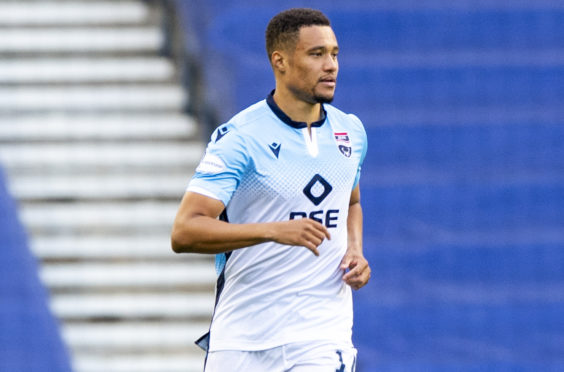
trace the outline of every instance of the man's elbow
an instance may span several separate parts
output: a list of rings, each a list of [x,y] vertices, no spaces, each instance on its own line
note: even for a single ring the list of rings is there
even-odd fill
[[[180,230],[177,226],[174,226],[171,235],[171,245],[173,252],[178,253],[189,253],[194,252],[195,248],[195,244],[194,240],[190,238],[191,234],[185,232]]]
[[[173,236],[171,236],[171,247],[174,253],[183,253],[186,251],[183,249],[183,245]]]

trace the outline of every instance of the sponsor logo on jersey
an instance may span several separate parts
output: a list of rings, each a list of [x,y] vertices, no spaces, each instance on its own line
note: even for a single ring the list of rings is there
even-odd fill
[[[349,157],[351,156],[352,152],[349,136],[347,132],[335,132],[334,134],[338,149],[344,156]]]
[[[308,213],[301,211],[295,211],[290,213],[289,219],[291,220],[305,218],[309,218],[320,223],[325,225],[328,228],[335,228],[338,226],[337,223],[339,216],[339,209],[330,209],[326,211],[322,210],[312,211]]]
[[[303,190],[304,195],[317,207],[331,192],[333,188],[321,175],[317,174],[316,173],[308,183]],[[303,218],[309,218],[323,224],[328,228],[336,228],[339,217],[339,209],[329,209],[327,210],[316,210],[308,212],[304,211],[294,211],[290,212],[289,219],[291,220]]]
[[[200,163],[196,169],[196,172],[210,174],[216,174],[221,172],[226,169],[225,163],[217,156],[212,154],[206,153],[200,162]]]
[[[303,190],[303,192],[308,199],[316,206],[320,204],[329,194],[332,190],[332,186],[321,176],[317,173],[309,182]]]
[[[280,151],[281,147],[281,144],[273,142],[273,143],[269,145],[269,147],[272,152],[278,159]]]

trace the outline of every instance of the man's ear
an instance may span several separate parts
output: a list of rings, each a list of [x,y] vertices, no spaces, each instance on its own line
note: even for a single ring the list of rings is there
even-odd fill
[[[286,70],[287,66],[287,59],[283,52],[277,51],[272,52],[271,61],[274,70],[279,72],[283,74]]]

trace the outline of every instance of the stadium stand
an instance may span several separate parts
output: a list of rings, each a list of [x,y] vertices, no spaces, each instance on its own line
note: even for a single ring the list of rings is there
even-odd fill
[[[207,327],[213,304],[213,262],[202,257],[178,257],[170,252],[168,234],[176,206],[204,145],[199,141],[210,128],[198,128],[198,117],[210,127],[220,124],[240,109],[266,96],[274,82],[265,57],[263,35],[269,17],[286,7],[307,6],[323,9],[331,18],[341,46],[341,69],[335,105],[360,117],[367,128],[370,146],[361,184],[365,217],[365,250],[374,270],[370,285],[355,294],[355,342],[359,350],[358,372],[389,371],[561,371],[564,367],[564,112],[561,103],[564,96],[564,6],[560,1],[388,0],[290,0],[282,2],[259,0],[121,1],[0,1],[0,161],[7,179],[0,178],[0,236],[5,259],[0,260],[1,288],[0,371],[69,371],[67,355],[57,336],[57,323],[46,308],[47,294],[37,279],[37,268],[15,214],[15,198],[45,285],[75,372],[164,372],[201,370],[203,356],[192,343]],[[173,50],[176,36],[185,41],[185,66]],[[184,24],[184,35],[175,35],[175,16]],[[201,82],[186,72],[192,68],[204,74]],[[192,93],[201,83],[204,99]],[[4,181],[13,196],[7,196]]]
[[[19,214],[30,238],[29,245],[39,262],[39,276],[49,293],[50,307],[59,321],[74,372],[183,372],[202,371],[203,354],[193,341],[207,331],[213,307],[215,275],[212,257],[175,255],[170,248],[170,231],[177,207],[191,174],[202,154],[197,119],[190,110],[194,96],[183,84],[192,78],[178,58],[175,48],[174,14],[165,1],[25,1],[0,1],[0,163],[5,170],[7,187],[19,205]],[[1,372],[66,371],[57,339],[45,346],[49,336],[58,336],[45,308],[46,294],[37,288],[37,268],[28,262],[26,246],[18,241],[6,247],[2,238],[0,245],[7,256],[0,263],[3,280],[1,287],[11,297],[1,298],[0,367]],[[12,219],[13,205],[5,212],[2,193],[0,216]],[[2,218],[1,236],[15,228],[15,221],[5,226]],[[25,270],[17,271],[19,263],[11,257],[20,257]],[[25,324],[35,310],[40,315]]]
[[[6,188],[4,175],[0,167],[0,239],[2,250],[2,257],[0,264],[0,371],[12,371],[41,372],[45,371],[62,372],[71,372],[67,351],[61,339],[57,321],[49,309],[48,296],[46,291],[39,279],[36,260],[29,248],[26,233],[18,217],[16,204]]]
[[[219,124],[241,109],[265,96],[273,87],[273,79],[265,56],[263,34],[269,18],[283,8],[303,5],[322,9],[330,16],[341,46],[341,69],[335,105],[360,117],[367,128],[370,146],[361,183],[365,216],[365,249],[373,269],[372,282],[356,294],[355,341],[360,352],[358,371],[409,371],[560,370],[564,369],[564,229],[564,89],[564,8],[559,1],[448,1],[444,0],[304,1],[208,1],[175,2],[191,35],[198,35],[199,44],[190,46],[206,66],[205,80],[208,105],[215,106]]]

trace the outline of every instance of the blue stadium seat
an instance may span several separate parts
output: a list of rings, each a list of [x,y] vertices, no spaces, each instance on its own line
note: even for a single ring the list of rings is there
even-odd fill
[[[306,5],[324,10],[332,20],[341,48],[341,68],[335,105],[359,116],[366,126],[370,145],[361,183],[365,216],[365,249],[373,269],[373,279],[367,287],[356,293],[355,341],[360,351],[358,371],[483,371],[487,370],[552,371],[564,369],[564,186],[564,9],[554,2],[392,1],[350,1],[309,1]],[[268,94],[274,83],[264,52],[263,32],[270,17],[283,8],[273,1],[246,0],[226,3],[211,0],[213,11],[199,32],[208,50],[229,61],[225,70],[210,70],[231,108],[222,120]],[[283,7],[299,6],[304,2],[288,1]]]
[[[2,254],[0,261],[0,371],[13,372],[71,372],[68,354],[62,342],[57,324],[48,307],[47,300],[47,294],[38,277],[38,268],[34,258],[28,248],[26,235],[17,217],[16,205],[6,189],[4,176],[0,168],[0,242]]]

